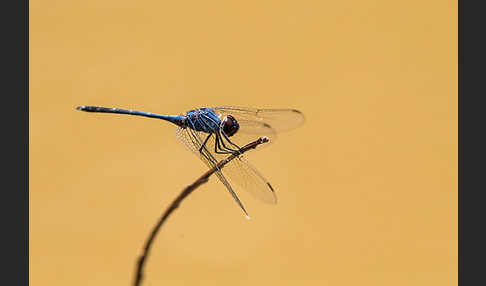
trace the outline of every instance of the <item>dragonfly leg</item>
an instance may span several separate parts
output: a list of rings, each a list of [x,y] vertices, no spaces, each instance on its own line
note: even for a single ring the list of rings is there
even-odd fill
[[[220,127],[219,130],[218,130],[220,134],[220,136],[222,135],[229,143],[235,147],[236,147],[236,150],[232,150],[232,149],[227,147],[224,145],[224,141],[222,137],[221,140],[221,141],[224,147],[229,150],[235,151],[239,151],[240,147],[232,142],[229,138],[221,129]]]
[[[203,143],[202,143],[200,148],[199,149],[200,154],[203,149],[204,148],[205,148],[207,142],[212,135],[211,132],[206,138]]]
[[[215,153],[220,154],[230,154],[234,152],[230,150],[229,151],[222,148],[221,149],[220,140],[219,136],[215,135],[216,140],[215,149]],[[220,151],[218,151],[218,150],[219,147],[219,150],[222,150]]]
[[[224,132],[223,133],[220,129],[216,137],[219,138],[224,149],[225,149],[231,152],[232,153],[239,153],[240,147],[237,145],[231,142]],[[232,144],[232,145],[236,147],[236,149],[232,149],[226,146],[224,143],[225,140],[221,137],[221,134],[226,138],[228,142]]]

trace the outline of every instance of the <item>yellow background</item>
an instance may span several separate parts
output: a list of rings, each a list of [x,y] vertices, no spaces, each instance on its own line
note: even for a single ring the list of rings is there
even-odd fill
[[[205,170],[205,166],[174,138],[174,126],[159,120],[116,115],[82,113],[74,109],[78,104],[127,108],[173,115],[201,106],[232,105],[272,108],[295,108],[304,112],[307,121],[301,128],[282,134],[270,148],[248,153],[248,157],[274,185],[279,201],[275,206],[264,204],[241,191],[241,197],[252,217],[248,222],[222,184],[214,178],[187,199],[161,230],[147,264],[145,285],[457,285],[457,1],[160,1],[92,0],[76,1],[32,0],[30,8],[30,285],[131,285],[135,261],[152,226],[174,197]]]

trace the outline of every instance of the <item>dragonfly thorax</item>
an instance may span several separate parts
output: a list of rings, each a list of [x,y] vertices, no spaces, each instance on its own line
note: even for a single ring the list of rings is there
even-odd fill
[[[218,133],[222,122],[218,116],[213,112],[209,109],[205,108],[189,111],[186,116],[185,126],[197,131],[208,133]]]

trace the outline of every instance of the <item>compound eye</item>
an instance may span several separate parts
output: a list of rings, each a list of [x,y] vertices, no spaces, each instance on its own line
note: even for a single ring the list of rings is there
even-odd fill
[[[234,135],[238,130],[239,129],[239,125],[237,121],[233,116],[229,115],[228,115],[224,117],[222,121],[222,129],[225,134],[230,137]]]

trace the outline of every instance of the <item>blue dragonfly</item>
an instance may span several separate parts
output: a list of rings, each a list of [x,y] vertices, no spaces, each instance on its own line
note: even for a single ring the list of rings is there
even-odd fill
[[[240,148],[262,136],[269,137],[269,143],[275,141],[278,132],[290,130],[300,126],[304,121],[304,116],[300,111],[293,109],[263,109],[229,106],[207,107],[191,110],[182,115],[163,115],[126,109],[91,106],[77,106],[78,111],[123,114],[160,119],[177,125],[176,136],[187,148],[195,154],[210,168],[217,166],[218,162],[224,159],[230,154],[237,154]],[[225,186],[248,218],[248,213],[233,188],[231,183],[238,185],[257,198],[267,203],[275,204],[277,200],[274,189],[264,176],[241,154],[215,173],[219,179]]]

